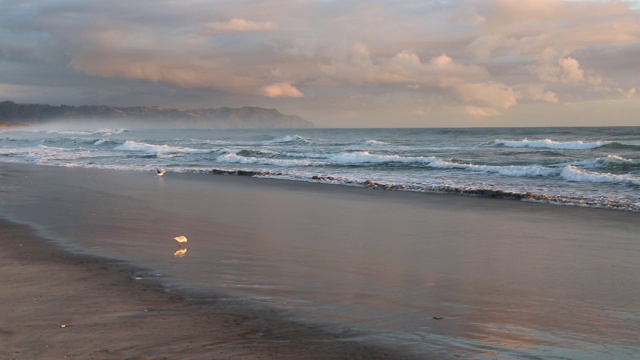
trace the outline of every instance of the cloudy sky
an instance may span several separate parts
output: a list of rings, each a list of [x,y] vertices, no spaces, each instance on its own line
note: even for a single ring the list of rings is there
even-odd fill
[[[193,108],[261,106],[304,117],[320,127],[554,126],[593,125],[640,125],[640,7],[636,1],[494,0],[361,0],[289,0],[257,1],[233,0],[0,0],[0,100],[71,105],[100,104],[116,106],[154,105],[172,108]]]

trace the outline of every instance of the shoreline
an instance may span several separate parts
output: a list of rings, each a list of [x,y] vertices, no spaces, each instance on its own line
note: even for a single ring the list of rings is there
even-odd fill
[[[469,189],[446,186],[425,188],[412,188],[408,186],[377,182],[372,180],[339,182],[336,177],[315,175],[306,180],[301,180],[285,178],[279,178],[280,173],[272,173],[267,171],[251,170],[236,170],[212,169],[210,170],[192,172],[196,174],[223,176],[230,176],[249,177],[306,183],[361,188],[366,189],[420,193],[430,195],[452,195],[491,199],[496,199],[528,202],[559,206],[568,206],[584,208],[611,210],[640,213],[640,204],[635,206],[610,202],[605,206],[592,201],[586,201],[582,199],[541,194],[533,192],[517,192],[504,190],[486,189]]]
[[[0,320],[0,360],[65,358],[70,359],[111,359],[115,358],[140,359],[178,358],[183,359],[373,359],[410,359],[409,355],[359,341],[357,333],[345,331],[327,332],[321,327],[284,320],[275,310],[249,308],[241,304],[228,303],[222,299],[190,299],[178,293],[167,292],[160,283],[152,281],[135,281],[134,276],[138,270],[125,262],[90,255],[70,253],[33,233],[29,227],[0,219],[0,269],[2,273],[0,303],[5,304]]]

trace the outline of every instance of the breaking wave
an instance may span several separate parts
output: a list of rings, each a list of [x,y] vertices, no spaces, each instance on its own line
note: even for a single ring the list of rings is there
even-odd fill
[[[574,141],[562,142],[549,139],[539,140],[531,140],[527,139],[519,140],[504,140],[496,139],[489,145],[494,145],[515,148],[530,148],[551,149],[574,150],[585,150],[598,148],[612,143],[608,141],[598,141],[592,142]]]
[[[197,149],[165,145],[159,145],[151,144],[129,140],[127,140],[121,145],[115,147],[114,150],[120,151],[139,152],[152,155],[169,155],[192,154],[201,154],[214,152],[210,149]]]
[[[265,141],[262,143],[267,144],[283,144],[290,143],[301,144],[305,144],[310,143],[310,140],[298,135],[288,135],[283,137]]]
[[[226,153],[228,154],[221,155],[216,158],[216,161],[222,163],[245,164],[256,164],[278,166],[282,167],[286,167],[309,166],[314,164],[310,161],[306,160],[282,159],[268,158],[263,158],[248,156],[241,156],[237,154],[233,153]]]
[[[605,183],[626,184],[640,186],[640,177],[636,177],[631,175],[619,175],[608,173],[598,173],[589,171],[575,166],[569,165],[562,169],[561,174],[562,178],[568,181],[577,182],[600,183]]]
[[[50,130],[45,132],[49,134],[72,135],[80,136],[89,135],[103,135],[105,136],[122,134],[130,131],[121,127],[117,129],[110,129],[88,130],[84,131],[76,130]]]

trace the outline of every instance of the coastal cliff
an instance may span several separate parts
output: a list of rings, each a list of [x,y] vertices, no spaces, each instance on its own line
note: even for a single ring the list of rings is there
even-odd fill
[[[170,109],[154,106],[124,107],[113,107],[101,105],[77,106],[55,106],[43,104],[21,104],[10,101],[1,101],[0,106],[0,124],[11,125],[22,125],[39,124],[59,120],[80,120],[84,121],[107,120],[120,120],[141,122],[148,125],[173,125],[177,124],[198,127],[219,128],[314,128],[314,124],[295,115],[285,115],[274,109],[268,109],[257,107],[192,109],[188,110],[178,109]]]

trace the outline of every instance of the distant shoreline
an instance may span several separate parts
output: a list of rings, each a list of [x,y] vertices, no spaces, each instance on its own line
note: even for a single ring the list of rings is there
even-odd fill
[[[10,123],[0,122],[0,128],[17,128],[26,127],[30,126],[30,124],[14,123]]]
[[[139,122],[146,125],[159,126],[178,123],[190,126],[221,128],[312,128],[316,125],[298,116],[282,114],[275,108],[270,109],[246,106],[238,108],[223,107],[219,108],[184,109],[171,109],[155,106],[117,107],[98,105],[68,106],[69,105],[54,106],[46,104],[21,104],[8,100],[0,102],[0,123],[11,124],[37,124],[60,120],[66,120],[81,121],[89,123],[100,120],[124,120],[128,122]]]

